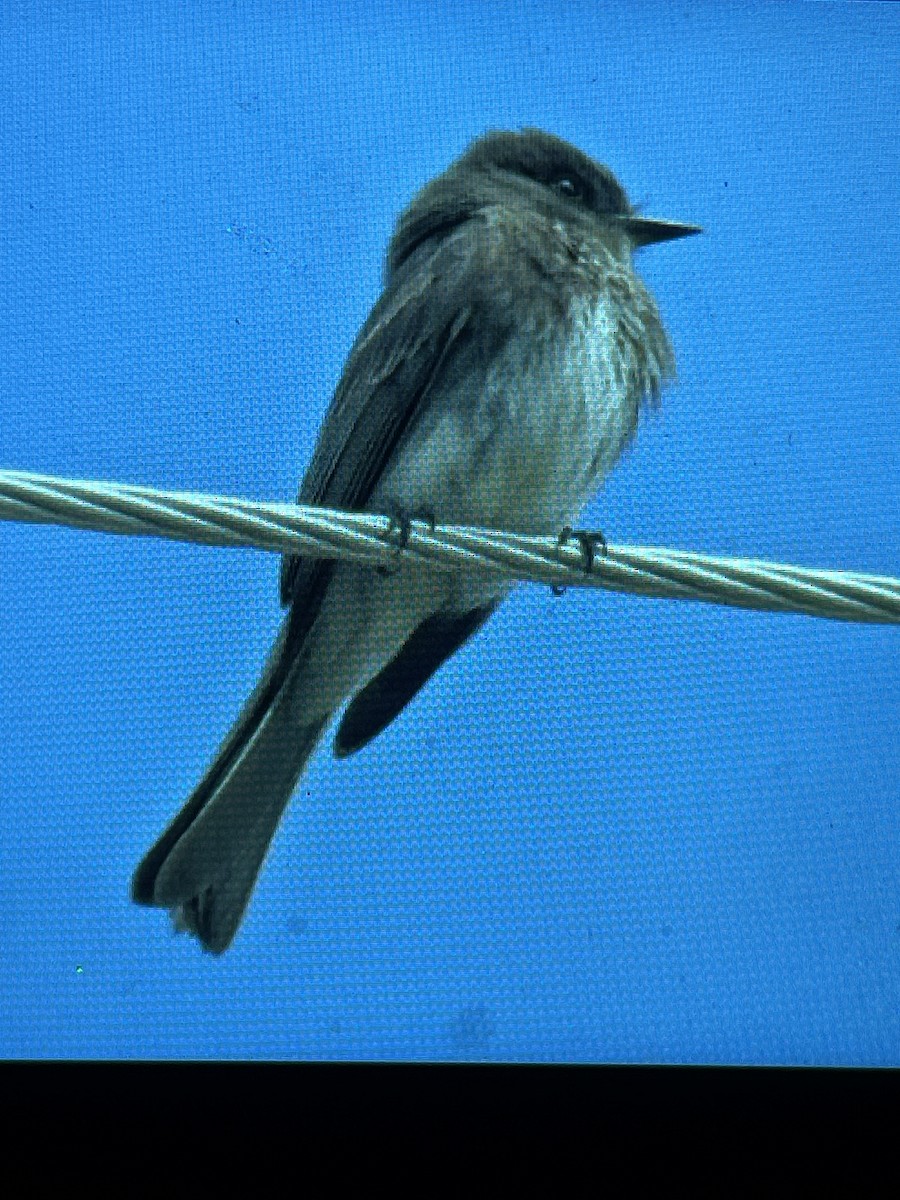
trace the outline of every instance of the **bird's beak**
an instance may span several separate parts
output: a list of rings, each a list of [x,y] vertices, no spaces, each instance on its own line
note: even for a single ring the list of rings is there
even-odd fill
[[[632,215],[617,217],[618,222],[630,236],[636,247],[640,247],[660,242],[681,238],[702,232],[701,227],[660,219]]]

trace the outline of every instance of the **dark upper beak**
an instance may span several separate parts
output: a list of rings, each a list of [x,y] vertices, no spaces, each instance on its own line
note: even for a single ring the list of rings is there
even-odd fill
[[[631,215],[633,216],[620,216],[616,219],[625,229],[637,247],[684,237],[702,232],[701,227],[660,219]]]

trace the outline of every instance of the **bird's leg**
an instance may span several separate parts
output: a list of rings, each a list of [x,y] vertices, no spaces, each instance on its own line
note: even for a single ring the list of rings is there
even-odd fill
[[[559,535],[557,544],[560,548],[573,538],[579,541],[582,554],[582,562],[585,573],[589,575],[592,571],[598,546],[604,556],[607,552],[607,542],[603,533],[599,531],[576,530],[566,525]],[[560,597],[566,590],[565,586],[553,584],[551,588],[552,594]]]
[[[389,534],[397,534],[395,543],[396,557],[399,560],[408,543],[413,519],[427,521],[433,531],[436,525],[436,519],[433,509],[426,507],[418,507],[409,511],[398,507],[388,513],[389,523]],[[380,576],[389,576],[395,573],[399,566],[398,561],[391,565],[378,565],[375,569]]]

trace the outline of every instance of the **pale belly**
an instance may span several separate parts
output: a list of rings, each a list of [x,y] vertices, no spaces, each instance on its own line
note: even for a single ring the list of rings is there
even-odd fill
[[[479,395],[443,395],[427,412],[370,499],[372,511],[432,515],[437,522],[552,535],[571,523],[621,454],[636,426],[639,397],[628,393],[626,365],[616,360],[607,314],[602,308],[580,312],[568,344],[544,343],[542,353],[534,354],[534,338],[510,349],[493,367]],[[438,610],[464,612],[504,596],[512,585],[485,575],[434,571],[401,564],[389,575],[343,563],[336,568],[308,643],[304,695],[328,713],[372,678],[390,661],[422,621]]]
[[[431,511],[439,522],[469,524],[528,533],[554,533],[573,521],[621,454],[635,429],[640,396],[629,393],[627,364],[620,361],[609,315],[603,303],[580,308],[568,339],[515,339],[491,369],[479,395],[464,393],[442,397],[423,418],[398,460],[373,495],[371,506]]]

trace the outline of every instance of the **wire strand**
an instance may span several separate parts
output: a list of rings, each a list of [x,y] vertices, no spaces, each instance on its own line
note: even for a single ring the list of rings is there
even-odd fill
[[[483,571],[511,579],[560,586],[591,587],[655,598],[692,600],[759,610],[790,612],[853,622],[900,624],[900,579],[859,573],[811,569],[751,559],[731,558],[658,548],[612,545],[594,556],[589,574],[578,541],[458,526],[432,526],[426,521],[412,521],[407,531],[388,517],[301,505],[253,502],[240,499],[92,481],[80,481],[16,471],[0,471],[0,520],[58,524],[95,531],[157,537],[216,546],[242,547],[388,566],[402,553],[405,560],[436,569]]]

